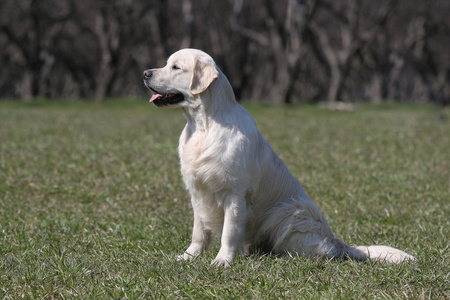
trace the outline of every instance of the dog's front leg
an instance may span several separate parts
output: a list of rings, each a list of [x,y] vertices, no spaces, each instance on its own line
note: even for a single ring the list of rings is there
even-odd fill
[[[221,247],[217,256],[211,263],[218,266],[228,266],[233,261],[235,254],[243,251],[244,238],[246,222],[246,205],[245,198],[233,195],[226,198],[224,209],[224,221],[221,240]]]
[[[204,225],[194,207],[194,223],[192,235],[192,240],[190,245],[187,249],[184,254],[178,256],[177,259],[180,260],[186,260],[194,258],[200,255],[206,249],[209,244],[211,240],[211,232],[208,230],[206,230]]]

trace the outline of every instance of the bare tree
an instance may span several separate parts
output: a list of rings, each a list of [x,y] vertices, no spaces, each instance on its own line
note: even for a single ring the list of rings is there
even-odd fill
[[[256,43],[261,47],[267,48],[274,63],[273,76],[273,80],[270,84],[269,99],[275,102],[280,102],[291,103],[295,84],[300,70],[300,60],[305,54],[305,48],[303,44],[303,40],[306,24],[313,16],[315,9],[316,1],[307,1],[303,3],[295,0],[291,0],[275,3],[271,1],[264,1],[264,16],[267,28],[265,34],[253,29],[239,23],[239,18],[241,14],[243,5],[242,1],[237,0],[234,4],[233,14],[230,17],[230,26],[232,30]]]
[[[11,63],[17,67],[12,70],[19,73],[14,74],[19,83],[16,87],[16,91],[19,96],[24,99],[29,100],[38,95],[48,96],[46,81],[50,81],[50,70],[55,61],[51,51],[51,41],[62,31],[61,22],[69,18],[72,13],[72,7],[66,3],[48,0],[39,1],[35,0],[29,1],[17,0],[19,1],[7,1],[2,3],[1,14],[0,32],[7,38],[6,51],[10,52]],[[57,11],[48,10],[50,7],[57,8]]]
[[[102,102],[107,97],[125,95],[141,96],[149,93],[142,86],[142,70],[152,66],[161,66],[169,55],[180,48],[195,47],[210,53],[229,78],[239,99],[291,103],[303,101],[371,101],[379,103],[387,98],[403,101],[436,101],[447,104],[450,97],[450,17],[450,2],[441,0],[357,0],[282,0],[278,1],[236,0],[219,1],[209,0],[112,0],[2,0],[0,4],[0,97],[16,97],[22,99],[31,99],[36,97],[73,98],[94,98]]]
[[[325,2],[321,2],[321,7],[327,11],[322,14],[322,18],[318,20],[313,20],[309,23],[309,27],[313,35],[313,47],[327,68],[329,75],[329,87],[327,93],[326,99],[332,102],[336,101],[340,96],[346,75],[350,66],[351,60],[360,47],[361,43],[357,36],[357,32],[359,25],[358,15],[359,11],[359,2],[355,0],[346,0],[345,3],[337,4],[332,4]]]

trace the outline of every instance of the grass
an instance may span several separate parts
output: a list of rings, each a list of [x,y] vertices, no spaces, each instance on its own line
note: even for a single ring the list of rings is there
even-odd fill
[[[432,106],[357,106],[356,112],[331,112],[308,106],[248,106],[263,134],[300,180],[310,196],[321,208],[336,235],[349,244],[387,244],[409,252],[419,258],[416,264],[388,265],[379,263],[262,256],[238,257],[230,269],[211,267],[210,262],[218,250],[218,244],[202,258],[187,262],[178,262],[173,259],[189,245],[192,219],[189,201],[180,177],[176,145],[185,122],[179,110],[158,109],[144,101],[115,100],[103,105],[81,102],[28,104],[0,102],[0,297],[5,299],[80,298],[96,299],[101,298],[168,298],[317,299],[375,299],[450,299],[449,259],[450,171],[450,122],[444,117],[449,112]]]

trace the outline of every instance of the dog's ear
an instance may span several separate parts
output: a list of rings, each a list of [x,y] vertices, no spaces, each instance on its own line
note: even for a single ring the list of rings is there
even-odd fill
[[[195,95],[204,92],[209,86],[212,82],[218,78],[218,72],[213,61],[207,60],[195,59],[195,62],[190,87],[191,93]]]

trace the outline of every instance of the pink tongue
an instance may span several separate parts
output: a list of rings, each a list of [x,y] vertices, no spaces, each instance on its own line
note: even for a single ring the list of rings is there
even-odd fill
[[[149,101],[149,102],[153,102],[154,101],[160,97],[162,97],[162,95],[160,94],[154,93],[156,94],[153,94],[150,100]]]

